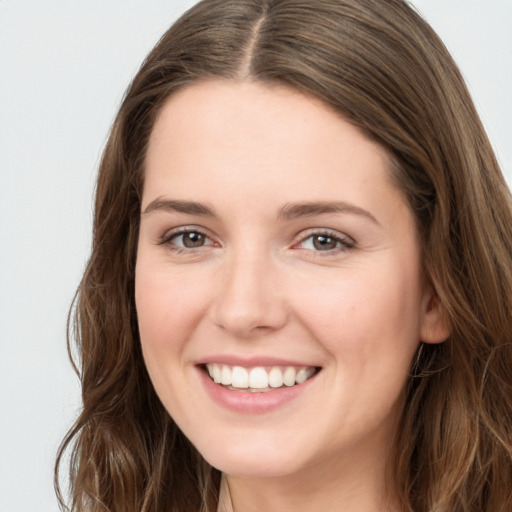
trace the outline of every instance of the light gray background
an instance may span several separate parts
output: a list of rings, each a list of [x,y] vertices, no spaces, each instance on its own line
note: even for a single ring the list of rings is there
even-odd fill
[[[52,483],[52,468],[55,453],[79,406],[79,385],[66,358],[65,329],[67,311],[87,257],[90,240],[91,206],[96,169],[108,129],[127,84],[143,58],[174,18],[195,2],[182,0],[91,0],[78,2],[59,0],[0,0],[0,395],[0,512],[51,512],[57,510]],[[510,184],[512,179],[512,0],[415,0],[415,4],[437,30],[461,66]]]

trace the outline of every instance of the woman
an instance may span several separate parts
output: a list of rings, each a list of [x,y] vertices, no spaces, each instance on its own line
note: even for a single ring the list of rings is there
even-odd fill
[[[441,42],[429,27],[404,1],[352,0],[207,0],[190,9],[164,36],[145,61],[127,93],[113,127],[100,168],[95,209],[93,252],[77,295],[75,331],[80,353],[84,409],[60,450],[74,443],[72,463],[72,509],[94,511],[234,511],[270,510],[506,511],[512,508],[512,346],[512,207],[508,190],[460,74]]]

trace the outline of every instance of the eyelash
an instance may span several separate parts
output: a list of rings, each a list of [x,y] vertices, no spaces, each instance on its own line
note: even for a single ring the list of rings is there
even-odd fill
[[[340,233],[328,230],[311,230],[306,236],[302,236],[298,243],[293,244],[293,249],[303,249],[309,251],[317,256],[329,256],[355,248],[356,244],[350,237],[341,235]],[[178,254],[183,253],[192,253],[205,247],[218,246],[203,230],[193,227],[179,229],[163,236],[157,245],[167,245],[169,249]],[[174,240],[189,234],[196,234],[211,242],[195,247],[186,247],[175,244]],[[310,239],[314,245],[314,239],[322,237],[333,240],[336,244],[334,248],[325,250],[321,250],[313,248],[309,248],[299,247]]]
[[[169,249],[176,253],[189,253],[194,252],[201,249],[206,246],[216,246],[217,244],[211,240],[211,238],[202,230],[198,228],[192,227],[187,228],[182,228],[167,234],[163,236],[157,245],[167,245]],[[206,240],[210,240],[212,243],[205,244],[197,247],[186,247],[177,245],[173,240],[191,233],[196,234],[202,236]]]
[[[293,247],[297,247],[306,243],[306,241],[311,240],[311,244],[314,244],[314,239],[322,237],[333,240],[336,244],[335,248],[324,250],[320,250],[312,248],[304,250],[310,250],[315,256],[325,257],[326,256],[330,256],[353,249],[356,245],[353,239],[345,235],[343,235],[338,232],[327,230],[311,230],[306,236],[302,236],[300,241]]]

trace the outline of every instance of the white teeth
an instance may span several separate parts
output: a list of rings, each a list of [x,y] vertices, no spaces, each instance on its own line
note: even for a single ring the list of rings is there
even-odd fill
[[[279,388],[285,386],[289,387],[303,383],[311,377],[315,372],[315,367],[295,367],[291,366],[285,367],[274,366],[269,368],[257,367],[250,369],[239,366],[234,366],[214,363],[205,365],[210,376],[214,382],[222,385],[239,389],[258,390],[265,390],[269,391],[273,388]]]
[[[274,367],[270,370],[268,377],[269,386],[273,388],[278,388],[283,386],[283,374],[280,368]]]
[[[304,382],[313,375],[314,371],[314,368],[301,368],[297,371],[296,378],[296,384],[300,384]]]
[[[239,366],[235,366],[232,370],[231,385],[237,388],[249,388],[249,375],[248,371],[244,368]]]
[[[256,367],[251,370],[249,376],[249,388],[262,389],[269,387],[269,376],[265,369],[260,367]]]
[[[230,367],[225,365],[223,365],[221,369],[221,379],[220,383],[223,385],[231,385],[232,381],[232,372]]]
[[[207,365],[209,366],[213,366],[213,379],[215,383],[220,383],[221,381],[221,370],[218,364],[215,364],[211,365]]]
[[[293,386],[295,383],[296,376],[296,372],[295,368],[291,367],[287,367],[283,375],[283,381],[286,386]]]

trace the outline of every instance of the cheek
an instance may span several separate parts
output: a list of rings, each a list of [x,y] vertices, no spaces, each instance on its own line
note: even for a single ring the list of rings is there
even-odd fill
[[[410,359],[419,341],[419,326],[421,298],[418,271],[410,265],[380,265],[375,268],[351,269],[347,272],[332,273],[330,281],[311,281],[297,289],[294,294],[295,309],[302,312],[301,319],[322,343],[327,350],[337,358],[352,363],[379,364],[379,361],[390,360],[394,363],[408,366]]]
[[[419,342],[420,289],[418,275],[414,272],[391,272],[392,266],[387,273],[384,265],[375,270],[367,268],[360,272],[352,268],[349,277],[345,276],[332,280],[320,287],[311,282],[307,288],[297,291],[295,304],[301,303],[301,321],[328,353],[331,361],[327,368],[332,379],[329,391],[337,403],[339,424],[352,425],[356,432],[365,432],[377,427],[387,418],[393,418],[398,412],[411,361]]]
[[[194,398],[188,386],[182,385],[190,372],[189,358],[187,354],[187,347],[204,314],[205,307],[204,302],[206,294],[205,285],[208,281],[198,279],[188,280],[185,272],[171,272],[167,266],[163,264],[160,272],[156,264],[142,265],[143,259],[136,268],[135,298],[141,345],[144,361],[154,388],[161,401],[176,421],[180,419],[180,411],[186,410]]]
[[[186,272],[171,272],[165,268],[159,272],[153,267],[140,264],[136,270],[135,291],[135,298],[138,322],[142,347],[148,369],[159,366],[168,367],[179,363],[187,342],[191,337],[204,315],[207,305],[207,279],[201,279],[198,275],[193,279],[188,279]]]

